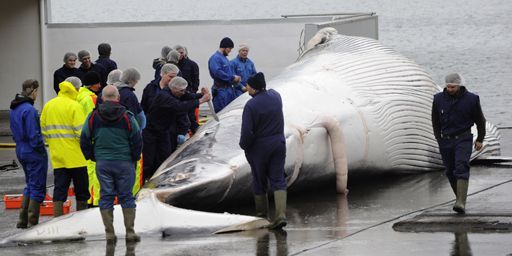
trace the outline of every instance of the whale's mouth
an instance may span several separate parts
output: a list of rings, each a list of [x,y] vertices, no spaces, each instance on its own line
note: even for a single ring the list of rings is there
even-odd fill
[[[170,167],[167,172],[163,172],[158,176],[154,177],[150,182],[153,183],[155,188],[170,187],[179,186],[184,185],[192,181],[199,175],[195,172],[198,160],[198,158],[190,158],[192,159],[185,160],[177,164]]]

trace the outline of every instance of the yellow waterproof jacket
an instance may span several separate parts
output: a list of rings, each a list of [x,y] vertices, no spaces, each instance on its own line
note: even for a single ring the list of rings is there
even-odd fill
[[[87,166],[89,181],[89,189],[90,197],[87,202],[92,205],[98,206],[99,202],[100,194],[100,185],[96,175],[96,162],[89,160],[87,160]],[[96,103],[97,97],[95,93],[86,87],[80,87],[78,93],[76,100],[82,106],[84,113],[86,117],[94,110]]]
[[[42,132],[49,146],[51,163],[54,169],[59,168],[74,168],[86,166],[86,161],[82,153],[80,146],[80,141],[81,129],[85,120],[85,115],[82,106],[76,101],[77,93],[78,93],[71,83],[65,81],[59,84],[60,89],[58,96],[49,101],[44,105],[41,116],[41,126]]]
[[[86,116],[95,108],[97,97],[95,93],[89,89],[85,87],[80,87],[76,99],[80,104],[83,108],[85,116]]]

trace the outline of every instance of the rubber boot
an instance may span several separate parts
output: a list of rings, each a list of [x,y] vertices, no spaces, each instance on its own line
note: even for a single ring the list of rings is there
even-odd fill
[[[453,181],[450,181],[450,185],[455,196],[457,195],[457,182],[455,181],[451,182]]]
[[[28,212],[28,227],[31,227],[37,225],[39,221],[40,211],[40,203],[36,201],[31,199],[29,203]]]
[[[65,202],[59,201],[55,201],[53,202],[54,212],[54,217],[58,217],[63,215],[63,203]]]
[[[88,209],[88,206],[87,201],[77,201],[77,205],[76,207],[77,211],[79,211],[83,210]]]
[[[22,202],[22,204],[19,215],[19,220],[16,225],[17,228],[24,229],[28,227],[28,210],[30,199],[28,196],[24,196]]]
[[[457,191],[456,202],[453,207],[453,210],[460,214],[464,214],[465,212],[465,206],[467,197],[468,185],[468,180],[464,180],[461,179],[457,180]]]
[[[126,228],[126,235],[125,239],[127,243],[132,242],[139,242],[141,237],[137,235],[134,230],[134,224],[136,212],[136,208],[123,208],[122,210],[123,212],[125,228]]]
[[[117,239],[114,228],[113,223],[113,217],[114,219],[113,213],[113,209],[102,209],[104,210],[100,210],[101,215],[105,229],[105,236],[107,243],[107,244],[111,244],[116,243]]]
[[[286,208],[287,194],[286,190],[279,190],[274,192],[275,208],[275,216],[274,221],[270,224],[269,229],[280,229],[287,225],[286,214]]]
[[[268,210],[269,206],[268,205],[268,201],[267,194],[263,194],[265,195],[256,195],[254,196],[255,204],[256,216],[262,218],[267,218],[268,216]]]

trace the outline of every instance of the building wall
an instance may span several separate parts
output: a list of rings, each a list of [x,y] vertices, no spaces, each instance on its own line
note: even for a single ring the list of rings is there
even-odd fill
[[[18,0],[14,1],[0,1],[0,35],[2,35],[0,46],[0,110],[5,110],[9,109],[9,105],[15,94],[21,91],[21,86],[24,80],[31,78],[36,79],[41,82],[42,73],[41,70],[41,52],[39,8],[39,1],[35,0]],[[41,109],[41,102],[40,98],[35,104],[37,108]]]

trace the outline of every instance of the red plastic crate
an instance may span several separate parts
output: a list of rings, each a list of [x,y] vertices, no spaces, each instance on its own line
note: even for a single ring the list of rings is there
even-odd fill
[[[43,201],[43,202],[40,207],[40,215],[48,216],[52,216],[54,212],[53,211],[53,201]],[[70,212],[71,202],[72,201],[68,200],[63,204],[63,212],[64,214],[68,214]]]
[[[5,204],[5,208],[8,209],[20,209],[22,204],[23,198],[23,194],[12,194],[8,195],[4,195],[3,198]],[[52,199],[52,197],[47,194],[46,193],[44,200],[47,201],[51,201]]]
[[[23,194],[11,194],[9,195],[4,195],[3,198],[5,204],[5,208],[8,209],[20,209],[21,207],[22,202],[23,198]]]

